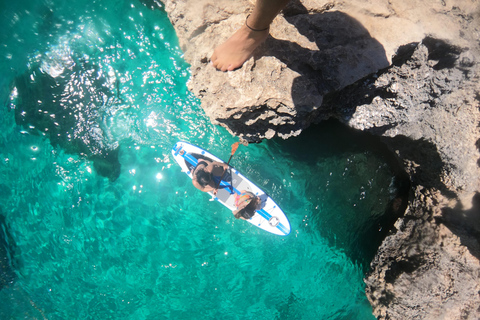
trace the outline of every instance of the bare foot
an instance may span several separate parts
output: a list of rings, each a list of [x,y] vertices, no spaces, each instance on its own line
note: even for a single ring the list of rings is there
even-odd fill
[[[216,48],[211,58],[212,65],[218,70],[224,71],[232,71],[242,66],[244,62],[250,58],[257,47],[266,40],[269,34],[269,30],[259,31],[252,31],[247,26],[243,25],[240,29],[235,32],[228,40]]]

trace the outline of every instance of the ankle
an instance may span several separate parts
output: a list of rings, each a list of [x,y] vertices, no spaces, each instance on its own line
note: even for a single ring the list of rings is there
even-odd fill
[[[250,14],[248,14],[245,20],[245,26],[249,29],[254,32],[263,32],[269,30],[270,25],[268,24],[265,28],[265,23],[262,27],[262,25],[259,26],[255,23],[249,23],[248,18],[249,20]]]

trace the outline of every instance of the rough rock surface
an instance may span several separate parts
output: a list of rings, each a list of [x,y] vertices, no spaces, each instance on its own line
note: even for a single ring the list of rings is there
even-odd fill
[[[209,66],[209,59],[215,47],[224,41],[243,23],[252,6],[249,1],[211,0],[189,0],[179,1],[163,0],[166,10],[179,37],[186,61],[191,64],[192,78],[189,87],[202,101],[202,107],[214,123],[224,126],[232,133],[253,141],[278,135],[285,138],[298,134],[313,121],[330,117],[330,111],[321,107],[324,95],[342,88],[390,64],[391,58],[399,46],[422,40],[427,35],[451,41],[462,47],[467,46],[475,36],[465,31],[457,21],[474,10],[476,2],[470,0],[440,1],[436,0],[422,1],[355,0],[351,1],[304,1],[292,0],[289,6],[274,21],[271,28],[271,36],[249,61],[240,69],[234,72],[222,73]]]
[[[378,134],[403,163],[413,185],[411,200],[405,215],[396,222],[394,229],[384,241],[371,265],[371,271],[366,280],[366,293],[379,319],[477,319],[480,315],[480,262],[480,172],[478,164],[479,153],[475,146],[479,141],[479,74],[469,52],[435,39],[426,38],[420,44],[403,47],[393,66],[342,90],[327,98],[325,104],[336,104],[338,113],[337,117],[352,127]]]
[[[334,117],[354,128],[381,136],[386,145],[395,153],[411,179],[412,189],[408,207],[380,247],[366,279],[366,293],[378,319],[476,319],[480,318],[480,92],[479,80],[480,74],[480,4],[478,0],[354,0],[350,1],[294,0],[272,24],[271,36],[238,71],[224,73],[216,71],[209,64],[209,58],[215,47],[229,37],[244,21],[252,6],[249,1],[209,0],[162,0],[179,37],[186,61],[190,63],[192,75],[189,87],[202,101],[202,107],[214,123],[224,126],[232,133],[251,141],[278,136],[285,138],[298,134],[311,123]]]

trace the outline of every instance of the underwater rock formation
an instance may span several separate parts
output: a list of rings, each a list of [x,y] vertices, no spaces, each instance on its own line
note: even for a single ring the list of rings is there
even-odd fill
[[[0,214],[0,290],[13,284],[16,278],[14,270],[13,262],[14,252],[15,245],[6,225],[4,216]]]
[[[223,73],[215,70],[208,62],[215,47],[224,41],[243,23],[252,6],[250,1],[185,0],[181,1],[161,0],[177,33],[186,61],[191,64],[190,90],[202,100],[202,107],[213,122],[223,126],[232,133],[250,141],[256,141],[277,136],[286,138],[297,135],[312,123],[334,117],[354,128],[378,135],[396,157],[409,176],[412,188],[405,215],[398,219],[376,254],[366,279],[366,293],[378,319],[478,319],[480,256],[480,195],[480,131],[479,45],[480,31],[480,7],[478,2],[469,0],[423,1],[406,0],[294,1],[271,23],[271,36],[239,70]]]
[[[96,66],[81,59],[74,61],[72,57],[59,57],[55,55],[45,59],[42,63],[32,65],[26,72],[15,79],[13,101],[10,107],[14,109],[16,123],[22,126],[32,134],[40,134],[48,137],[53,147],[58,146],[69,153],[82,155],[93,161],[94,168],[99,175],[107,177],[112,181],[118,178],[120,171],[120,164],[118,158],[119,147],[118,142],[110,140],[102,128],[102,118],[108,105],[115,99],[115,81],[112,76],[106,74]]]

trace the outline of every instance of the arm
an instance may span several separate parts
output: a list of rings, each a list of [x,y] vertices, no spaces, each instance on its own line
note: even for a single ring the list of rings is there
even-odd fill
[[[213,175],[219,177],[223,175],[225,171],[229,168],[229,165],[225,163],[218,162],[214,161],[216,162],[212,162],[211,165]]]
[[[215,162],[213,162],[212,165],[212,171],[213,176],[221,178],[220,179],[220,181],[218,183],[212,182],[213,192],[215,196],[217,192],[217,190],[223,178],[226,171],[229,167],[229,165],[225,163]]]

